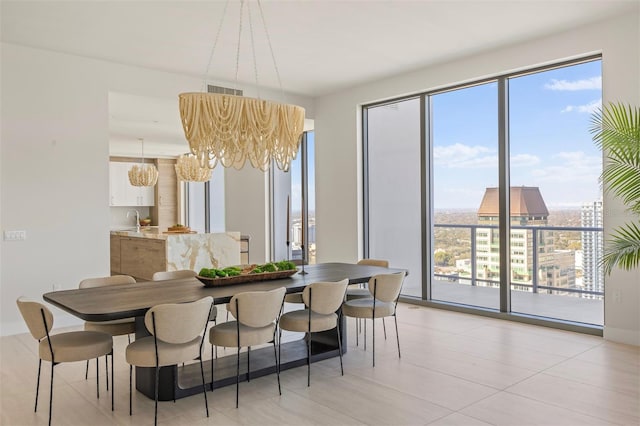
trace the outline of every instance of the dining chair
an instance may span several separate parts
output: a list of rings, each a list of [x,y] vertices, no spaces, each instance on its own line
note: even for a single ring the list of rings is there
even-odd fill
[[[195,271],[186,269],[185,270],[165,271],[161,271],[155,272],[152,276],[152,281],[163,281],[167,280],[178,279],[191,278],[196,276],[197,274]],[[210,312],[209,321],[215,324],[217,320],[217,307],[213,306]],[[211,358],[214,358],[213,347],[212,348]],[[217,359],[217,350],[215,356]]]
[[[154,422],[157,426],[158,392],[158,387],[160,367],[176,365],[188,361],[199,360],[200,364],[204,398],[207,418],[209,414],[201,353],[207,324],[213,301],[211,295],[193,302],[164,304],[157,305],[148,310],[144,318],[144,324],[151,335],[138,339],[127,346],[125,354],[126,360],[130,367],[129,384],[129,411],[132,416],[132,366],[155,368],[155,401]]]
[[[281,395],[279,372],[279,359],[276,350],[276,331],[278,327],[278,322],[282,311],[286,290],[283,286],[269,291],[255,291],[238,293],[232,297],[229,303],[230,312],[236,320],[224,322],[211,328],[209,332],[209,340],[212,346],[237,347],[236,378],[236,408],[238,408],[239,396],[240,360],[240,351],[242,347],[247,347],[247,380],[250,381],[250,352],[251,346],[273,342],[274,353],[279,394]],[[213,384],[214,376],[214,367],[212,359],[211,373]]]
[[[117,336],[126,335],[130,344],[130,335],[135,332],[135,318],[126,318],[117,320],[94,322],[87,321],[84,325],[84,331],[97,331],[107,333],[113,337]],[[126,275],[116,275],[110,276],[83,279],[79,284],[79,288],[82,289],[111,286],[123,285],[137,283],[133,277]],[[105,369],[107,376],[107,391],[108,389],[108,362],[105,356]],[[85,380],[88,379],[89,363],[88,359],[86,363]]]
[[[373,343],[372,347],[373,357],[373,365],[375,368],[375,319],[393,316],[395,322],[398,352],[400,358],[400,349],[396,311],[399,296],[405,276],[404,272],[390,274],[381,274],[371,277],[368,282],[368,289],[372,297],[349,300],[344,303],[342,309],[342,313],[348,317],[367,319],[372,319],[373,327],[372,325]],[[366,348],[366,328],[365,330],[365,350]]]
[[[309,284],[303,289],[302,296],[305,308],[285,313],[280,317],[280,333],[279,342],[283,330],[306,333],[307,347],[308,385],[310,387],[310,373],[312,333],[336,329],[339,349],[341,372],[344,376],[342,358],[342,346],[340,328],[340,319],[338,313],[345,298],[345,294],[349,280],[344,279],[337,282],[317,282]]]
[[[346,301],[362,298],[370,298],[371,294],[365,285],[361,284],[355,284],[349,286],[347,290],[346,297]],[[389,267],[389,263],[387,260],[375,259],[362,259],[356,263],[362,265],[377,266],[387,268]],[[359,335],[362,330],[361,319],[356,319],[356,346],[359,346]],[[382,321],[385,340],[386,340],[386,325],[383,317]],[[365,324],[365,335],[366,333],[366,322]]]
[[[111,409],[114,410],[113,367],[113,338],[110,334],[94,331],[78,331],[50,334],[53,327],[54,319],[50,310],[43,304],[20,297],[17,301],[18,308],[31,334],[38,342],[38,348],[39,358],[35,405],[34,412],[37,412],[40,378],[41,368],[43,360],[51,362],[51,370],[49,412],[48,424],[51,426],[53,398],[54,367],[61,363],[83,361],[94,358],[98,360],[100,356],[112,355],[111,390]],[[99,398],[99,384],[98,363],[96,363],[96,386],[97,398]]]

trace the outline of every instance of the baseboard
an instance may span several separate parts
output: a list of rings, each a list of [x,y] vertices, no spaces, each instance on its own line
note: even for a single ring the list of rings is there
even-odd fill
[[[619,328],[609,327],[605,325],[603,335],[604,339],[613,342],[627,344],[631,345],[640,346],[640,330],[623,329]]]

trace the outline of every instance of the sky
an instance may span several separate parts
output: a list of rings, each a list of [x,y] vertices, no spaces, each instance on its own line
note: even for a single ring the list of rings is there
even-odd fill
[[[292,185],[291,196],[291,204],[292,216],[295,212],[299,216],[301,209],[301,155],[301,151],[299,151],[295,159],[292,161],[290,169]],[[309,198],[309,212],[315,212],[315,135],[313,131],[309,131],[307,134],[307,151],[309,168],[308,172],[309,188],[308,196]]]
[[[601,171],[602,157],[589,132],[591,114],[601,106],[601,61],[586,63],[509,79],[509,117],[511,186],[538,186],[548,208],[571,208],[602,198],[598,178]],[[436,209],[458,208],[478,209],[486,187],[495,187],[498,183],[498,164],[497,83],[493,82],[484,85],[433,95],[434,171],[434,200]]]
[[[583,204],[602,199],[599,181],[603,157],[592,139],[589,131],[592,114],[601,106],[601,60],[520,76],[509,79],[510,186],[538,186],[549,209],[579,208]],[[498,186],[498,103],[497,82],[432,95],[433,119],[434,209],[456,209],[475,210],[479,207],[486,188]],[[369,110],[369,131],[370,151],[389,159],[396,155],[406,157],[406,167],[419,167],[418,147],[414,144],[419,141],[419,99],[409,99],[390,106],[374,107]],[[291,164],[292,189],[291,212],[300,212],[300,154]],[[310,211],[315,211],[314,132],[308,132]]]

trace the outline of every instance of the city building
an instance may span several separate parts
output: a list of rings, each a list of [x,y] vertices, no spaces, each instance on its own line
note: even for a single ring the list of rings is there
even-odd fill
[[[582,253],[583,287],[585,291],[590,291],[598,293],[604,293],[604,274],[603,270],[599,265],[598,260],[602,258],[604,247],[604,238],[602,232],[581,231]],[[603,228],[603,202],[600,200],[583,204],[581,210],[581,226],[585,228]],[[583,297],[590,298],[601,297],[593,294],[583,294]]]
[[[548,222],[549,211],[537,187],[516,186],[511,188],[511,282],[524,284],[515,287],[519,290],[530,291],[533,283],[534,249],[538,250],[538,266],[542,272],[553,267],[553,236],[551,232],[542,232],[534,237],[532,230],[517,228],[523,226],[546,226]],[[498,188],[487,188],[478,209],[478,224],[490,226],[490,228],[480,228],[476,231],[477,263],[477,271],[478,285],[498,287],[500,278],[500,255],[498,222],[499,218],[498,203]],[[534,238],[539,240],[534,246]]]

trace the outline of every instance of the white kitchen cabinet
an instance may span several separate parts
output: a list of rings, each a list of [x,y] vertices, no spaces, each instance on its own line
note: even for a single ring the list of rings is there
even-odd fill
[[[128,176],[128,171],[135,164],[128,162],[109,162],[110,182],[110,206],[154,206],[155,202],[155,186],[147,187],[137,187],[130,184]]]

